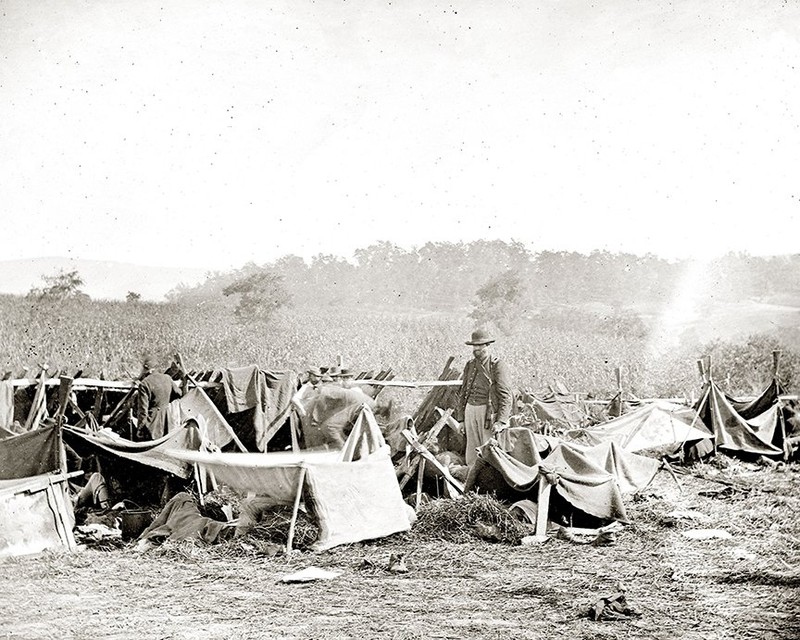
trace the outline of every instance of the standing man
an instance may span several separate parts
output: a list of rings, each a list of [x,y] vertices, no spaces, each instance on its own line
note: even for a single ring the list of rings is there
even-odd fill
[[[155,360],[150,356],[146,356],[143,361],[142,372],[139,379],[136,416],[138,429],[138,440],[145,440],[158,439],[167,433],[166,414],[166,408],[172,398],[178,395],[176,384],[170,376],[155,370]]]
[[[494,435],[507,427],[512,408],[513,396],[507,366],[496,357],[490,355],[490,346],[494,341],[486,330],[478,329],[472,333],[471,339],[465,343],[473,348],[473,358],[466,363],[459,394],[458,413],[457,417],[464,422],[466,434],[466,465],[472,465],[477,458],[476,449],[487,442]]]

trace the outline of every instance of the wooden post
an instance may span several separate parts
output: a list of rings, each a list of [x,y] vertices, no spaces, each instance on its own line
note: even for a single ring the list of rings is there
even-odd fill
[[[292,515],[287,536],[286,551],[287,555],[291,553],[297,518],[298,517],[299,507],[301,501],[304,483],[306,473],[306,469],[303,465],[300,470],[297,487],[297,491],[294,502]]]
[[[540,470],[538,490],[536,527],[535,534],[537,538],[542,538],[546,537],[548,519],[550,496],[552,486],[551,486],[546,477]]]
[[[44,364],[37,386],[31,408],[24,426],[24,433],[38,428],[39,423],[46,411],[46,398],[45,393],[47,368]]]
[[[198,488],[198,499],[201,506],[204,506],[205,483],[201,477],[201,471],[199,467],[198,463],[193,463],[193,469],[194,477],[196,484]]]
[[[125,395],[117,404],[109,415],[108,419],[103,422],[104,425],[112,425],[123,411],[124,412],[128,405],[132,400],[137,391],[137,386],[128,391]],[[99,417],[102,421],[102,416]]]
[[[422,458],[419,465],[418,470],[417,482],[416,489],[415,510],[418,510],[420,506],[422,493],[424,472],[426,460]]]
[[[290,430],[292,451],[296,453],[300,451],[299,440],[298,436],[299,430],[299,422],[297,413],[294,411],[292,411],[289,416],[289,426]]]
[[[402,430],[401,434],[411,446],[417,456],[423,458],[436,469],[443,478],[447,482],[460,494],[464,494],[464,486],[450,474],[449,470],[443,466],[413,434],[408,430]]]
[[[61,375],[60,378],[60,383],[58,391],[58,406],[54,416],[56,421],[59,426],[63,425],[65,412],[70,400],[73,381],[75,380],[71,377]]]
[[[46,489],[46,499],[54,515],[55,526],[61,540],[65,542],[69,551],[73,552],[78,548],[71,528],[67,523],[65,516],[66,504],[69,499],[66,494],[67,492],[65,486],[66,479],[62,479],[56,486],[51,480]]]
[[[697,365],[699,373],[701,378],[701,382],[704,383],[706,382],[706,375],[705,366],[702,358],[697,360]]]
[[[104,402],[105,398],[105,390],[102,386],[96,389],[92,412],[96,416],[94,417],[102,416],[102,406]]]
[[[691,430],[693,429],[696,422],[700,415],[701,411],[708,400],[710,395],[710,385],[706,387],[705,392],[700,403],[699,403],[696,411],[691,423],[689,427],[686,431],[686,435],[685,435],[680,447],[682,449],[686,442],[686,440],[689,436]],[[716,439],[714,448],[716,452],[716,450]],[[711,434],[711,438],[716,434]]]
[[[780,366],[781,351],[777,350],[772,350],[773,362],[773,378],[777,378],[778,376],[779,364]]]
[[[412,477],[420,462],[420,456],[416,449],[413,449],[412,440],[418,441],[422,445],[436,441],[440,432],[448,423],[451,419],[452,409],[448,409],[447,411],[443,412],[435,425],[420,438],[412,425],[412,430],[403,430],[408,432],[408,435],[402,434],[407,443],[406,448],[406,459],[410,461],[400,476],[398,481],[401,491]],[[413,460],[409,459],[413,450],[416,454]]]

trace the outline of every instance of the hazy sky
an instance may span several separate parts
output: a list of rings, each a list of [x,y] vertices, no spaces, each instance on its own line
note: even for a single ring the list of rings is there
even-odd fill
[[[517,239],[535,250],[619,250],[676,257],[743,251],[758,255],[800,252],[800,2],[675,1],[387,2],[269,2],[0,0],[0,204],[4,259],[57,256],[214,268],[266,262],[286,253],[351,255],[354,249],[382,239],[410,248],[432,240]]]

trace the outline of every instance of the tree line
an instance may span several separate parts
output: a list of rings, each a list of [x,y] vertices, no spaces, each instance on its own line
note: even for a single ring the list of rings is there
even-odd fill
[[[598,308],[641,313],[658,312],[662,305],[691,284],[686,278],[702,279],[708,295],[719,301],[734,302],[748,300],[791,303],[800,299],[800,255],[761,257],[732,253],[693,267],[685,260],[667,260],[651,254],[640,255],[595,251],[589,254],[560,251],[530,252],[522,243],[493,240],[467,243],[429,242],[418,248],[405,249],[389,242],[380,242],[354,252],[352,259],[321,253],[308,262],[293,254],[259,265],[251,262],[234,271],[210,273],[205,282],[195,286],[179,286],[167,295],[172,302],[205,303],[225,301],[255,305],[259,299],[265,299],[265,309],[274,310],[288,304],[300,307],[359,305],[367,308],[440,312],[471,312],[480,315],[482,307],[510,303],[504,313],[535,314],[569,308]]]

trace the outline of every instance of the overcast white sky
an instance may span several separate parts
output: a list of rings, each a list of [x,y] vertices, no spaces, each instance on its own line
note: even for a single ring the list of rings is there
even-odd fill
[[[351,256],[354,249],[382,239],[410,248],[431,240],[517,239],[535,250],[616,250],[680,257],[737,250],[757,255],[798,252],[800,201],[800,3],[795,1],[549,2],[318,1],[268,2],[0,0],[0,211],[2,215],[2,259],[54,256],[225,269],[293,253],[309,258],[319,252]]]

